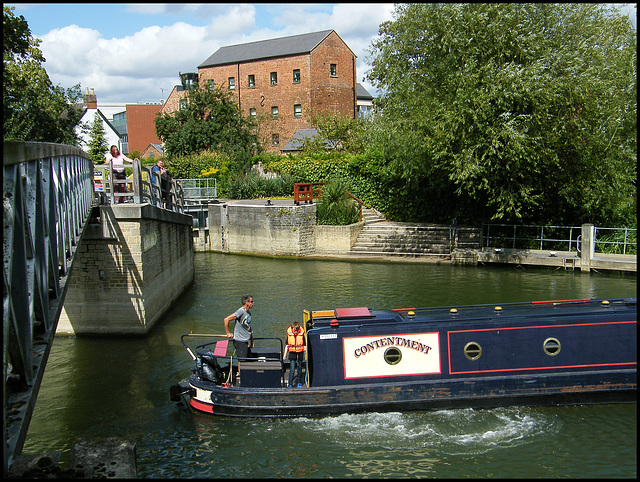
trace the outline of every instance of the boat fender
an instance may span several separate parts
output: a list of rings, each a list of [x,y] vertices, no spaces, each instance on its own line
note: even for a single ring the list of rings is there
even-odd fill
[[[500,306],[496,306],[494,309],[494,310],[498,315],[501,314],[502,310],[502,307]]]
[[[170,400],[174,402],[180,402],[181,400],[181,396],[189,391],[179,385],[174,385],[170,387]]]
[[[603,300],[602,303],[603,308],[608,308],[610,304],[608,300]]]
[[[338,319],[332,319],[330,322],[330,326],[333,327],[338,327],[339,325],[338,321],[336,320]]]
[[[457,310],[456,308],[451,308],[450,311],[451,316],[454,317],[456,316],[458,311]]]

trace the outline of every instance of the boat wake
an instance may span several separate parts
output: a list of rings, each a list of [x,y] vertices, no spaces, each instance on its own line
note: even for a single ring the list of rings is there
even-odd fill
[[[346,414],[318,419],[298,418],[290,422],[304,424],[307,429],[313,432],[320,432],[335,444],[342,445],[349,448],[364,447],[396,450],[405,448],[409,450],[437,448],[438,452],[453,455],[471,455],[485,453],[495,449],[526,444],[536,440],[541,436],[545,437],[553,436],[562,428],[553,415],[534,408],[522,407],[489,410],[460,409],[413,413],[400,413],[396,412],[359,414]]]

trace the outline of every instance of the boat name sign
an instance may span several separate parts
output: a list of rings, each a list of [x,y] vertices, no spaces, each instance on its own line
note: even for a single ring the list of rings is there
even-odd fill
[[[417,333],[362,337],[344,337],[343,344],[345,378],[373,378],[383,376],[396,376],[434,374],[440,374],[439,333]]]

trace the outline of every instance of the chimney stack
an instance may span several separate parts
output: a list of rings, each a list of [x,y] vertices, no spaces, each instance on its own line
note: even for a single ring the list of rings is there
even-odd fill
[[[84,98],[83,106],[88,109],[97,109],[97,97],[94,92],[94,88],[91,88],[91,93],[89,93],[89,88],[87,87],[85,91]]]

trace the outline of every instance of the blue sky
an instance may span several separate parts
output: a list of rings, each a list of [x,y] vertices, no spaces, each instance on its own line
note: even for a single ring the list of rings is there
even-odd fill
[[[14,13],[26,19],[33,35],[41,40],[40,48],[46,58],[45,69],[54,84],[67,88],[80,83],[83,93],[86,88],[94,88],[99,102],[118,102],[133,103],[166,99],[170,91],[179,81],[178,72],[197,72],[197,66],[222,46],[331,29],[335,30],[357,56],[357,78],[374,96],[377,92],[364,78],[369,68],[367,50],[377,36],[380,23],[392,19],[393,5],[376,3],[338,4],[267,4],[122,4],[66,4],[58,3],[26,4],[8,3],[4,6],[15,6]],[[636,10],[634,4],[621,4],[630,15],[636,26]]]
[[[178,72],[197,72],[197,66],[222,46],[330,29],[334,29],[357,56],[357,80],[376,93],[363,77],[370,66],[365,62],[371,42],[377,36],[380,23],[392,19],[393,4],[75,4],[9,4],[4,5],[15,7],[14,14],[24,16],[33,35],[41,40],[40,48],[46,59],[44,66],[54,84],[68,88],[80,82],[83,93],[86,88],[94,88],[99,102],[118,102],[135,103],[142,101],[166,99],[172,87],[179,83]]]

